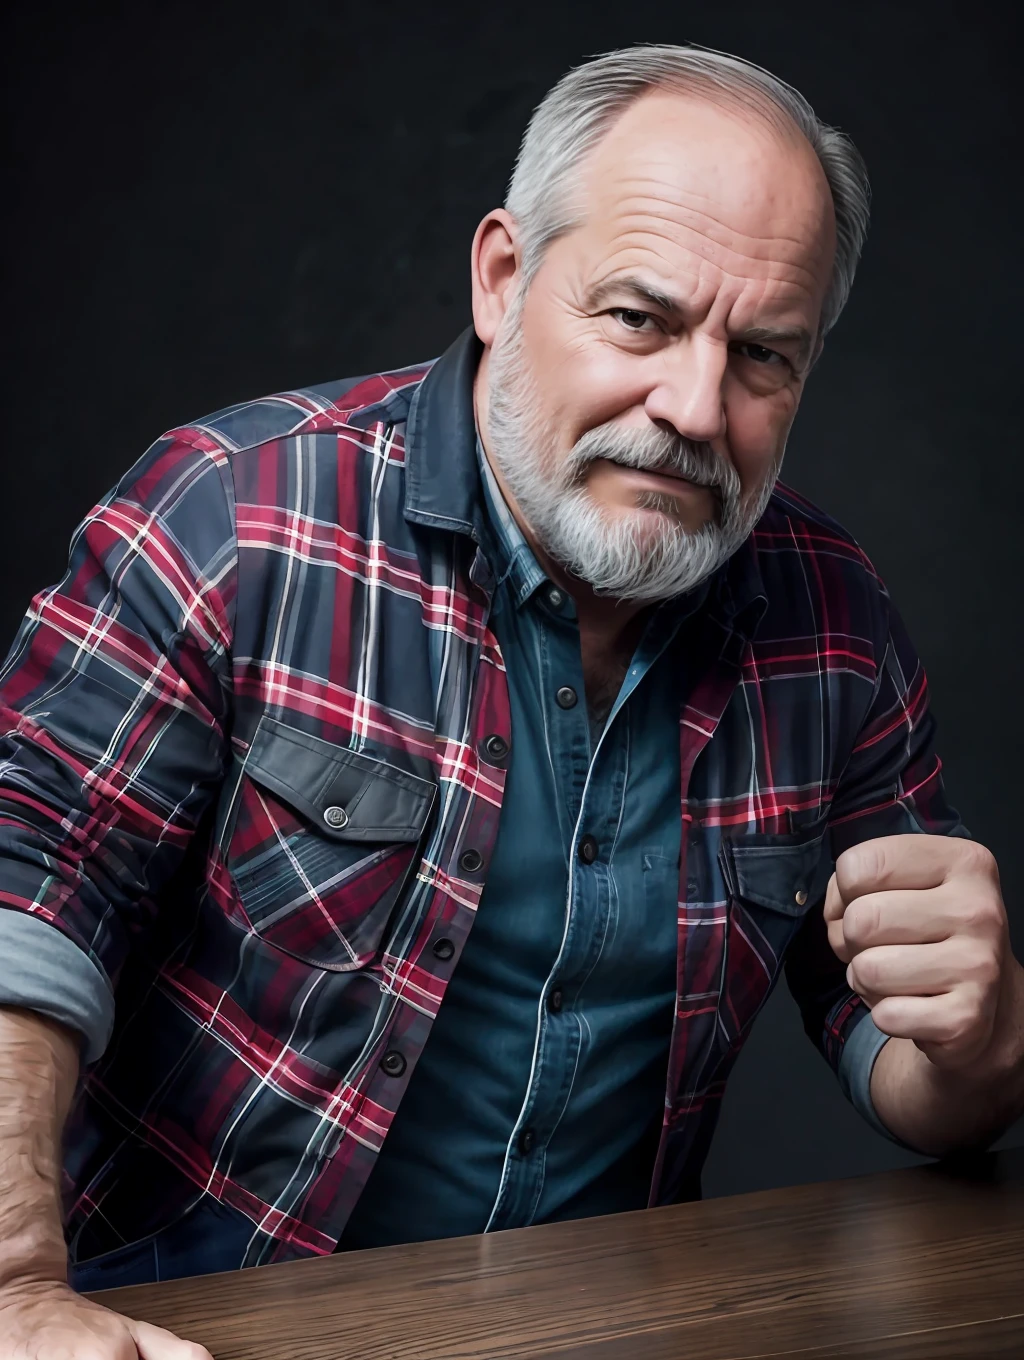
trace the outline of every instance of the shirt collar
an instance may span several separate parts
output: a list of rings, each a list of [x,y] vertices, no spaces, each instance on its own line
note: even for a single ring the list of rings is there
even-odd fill
[[[475,449],[476,435],[473,395],[473,382],[483,347],[471,326],[436,360],[412,397],[406,423],[405,456],[405,519],[430,527],[469,535],[479,543],[482,513],[480,475]]]
[[[537,561],[520,527],[506,501],[478,436],[476,443],[478,463],[480,469],[484,503],[495,561],[494,566],[499,578],[508,582],[514,603],[520,608],[541,587],[550,587],[551,582]]]

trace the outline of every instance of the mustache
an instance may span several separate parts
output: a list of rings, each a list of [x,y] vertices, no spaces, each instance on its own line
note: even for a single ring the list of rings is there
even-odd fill
[[[566,462],[566,474],[575,482],[581,481],[586,469],[593,461],[604,460],[641,471],[670,472],[694,484],[712,489],[727,503],[735,501],[740,496],[740,481],[735,469],[705,442],[697,442],[655,427],[642,431],[631,431],[611,426],[599,426],[583,435],[572,448]]]

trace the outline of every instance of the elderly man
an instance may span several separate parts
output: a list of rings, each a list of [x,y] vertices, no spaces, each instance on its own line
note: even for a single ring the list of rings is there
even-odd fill
[[[775,481],[808,373],[847,297],[867,224],[867,183],[857,152],[791,89],[742,60],[683,47],[637,47],[584,64],[550,92],[530,123],[505,207],[484,217],[472,246],[473,325],[438,362],[237,406],[161,438],[80,528],[65,582],[35,599],[3,674],[0,828],[2,1270],[0,1329],[34,1357],[88,1355],[174,1357],[178,1341],[77,1298],[84,1289],[655,1205],[695,1196],[726,1077],[784,962],[808,1031],[869,1123],[927,1154],[991,1139],[1024,1105],[1024,972],[1010,955],[996,868],[944,800],[921,666],[872,566],[840,526]],[[57,1208],[59,1132],[65,1117],[65,1232]]]

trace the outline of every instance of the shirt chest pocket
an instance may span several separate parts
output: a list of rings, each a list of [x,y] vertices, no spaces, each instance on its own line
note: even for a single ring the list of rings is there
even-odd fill
[[[825,843],[824,831],[819,828],[812,834],[770,836],[761,834],[722,841],[719,858],[728,893],[724,970],[719,1015],[730,1045],[739,1046],[775,983],[787,949],[809,911],[821,909],[833,865]]]
[[[379,948],[389,920],[418,861],[421,842],[433,808],[436,785],[400,765],[402,753],[389,753],[389,759],[348,750],[264,717],[246,756],[227,861],[247,924],[261,939],[304,961],[332,971],[356,971],[370,962]]]

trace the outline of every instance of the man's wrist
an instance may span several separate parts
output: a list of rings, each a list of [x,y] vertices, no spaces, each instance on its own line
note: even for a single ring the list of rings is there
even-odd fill
[[[67,1249],[62,1237],[59,1242],[44,1239],[40,1234],[27,1233],[22,1237],[10,1239],[0,1244],[0,1303],[6,1294],[39,1285],[63,1284],[67,1282]]]
[[[892,1040],[880,1054],[879,1072],[882,1103],[879,1113],[889,1128],[895,1126],[899,1135],[934,1156],[962,1147],[983,1145],[1000,1136],[1024,1110],[1024,968],[1011,958],[1003,984],[993,1030],[985,1050],[968,1063],[949,1065],[931,1057],[911,1040]],[[877,1094],[873,1079],[871,1095]]]

